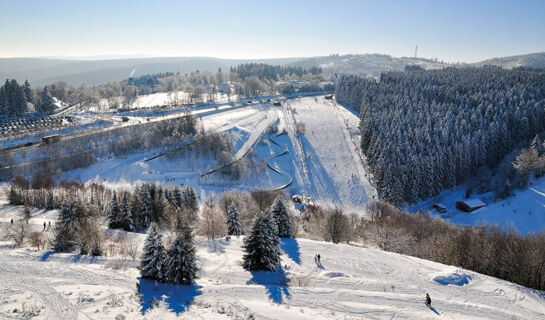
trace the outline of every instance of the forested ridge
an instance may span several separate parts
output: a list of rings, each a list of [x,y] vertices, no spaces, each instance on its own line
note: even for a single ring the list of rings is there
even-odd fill
[[[447,68],[439,70],[426,70],[416,67],[409,67],[403,72],[384,72],[378,81],[360,76],[349,75],[340,78],[336,88],[336,97],[338,101],[360,111],[361,146],[381,198],[398,206],[404,203],[411,203],[436,195],[443,189],[452,187],[464,181],[483,166],[494,167],[517,145],[530,139],[545,129],[545,71],[518,68],[509,70],[490,66],[479,68]]]

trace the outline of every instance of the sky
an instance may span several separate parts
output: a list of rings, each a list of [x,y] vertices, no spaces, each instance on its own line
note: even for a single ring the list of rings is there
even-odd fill
[[[0,0],[0,57],[120,57],[183,56],[203,56],[225,58],[267,58],[320,56],[334,54],[352,54],[381,53],[396,56],[413,56],[418,44],[418,57],[433,58],[450,62],[474,62],[494,57],[545,51],[545,0],[494,1],[482,0],[433,0],[390,1],[358,0],[289,0],[248,1],[236,0],[144,0],[77,1],[59,0]]]

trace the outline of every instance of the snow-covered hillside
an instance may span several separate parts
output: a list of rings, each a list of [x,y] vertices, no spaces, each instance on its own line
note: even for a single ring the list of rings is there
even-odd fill
[[[311,197],[322,204],[332,207],[340,206],[348,210],[356,210],[364,208],[368,201],[376,197],[376,191],[368,179],[361,154],[359,141],[360,135],[357,129],[359,118],[353,111],[339,105],[335,101],[327,100],[323,97],[288,100],[284,105],[283,115],[285,123],[292,126],[296,123],[302,123],[305,128],[302,135],[291,134],[290,137],[294,143],[300,145],[301,150],[296,150],[297,156],[306,167],[307,171],[303,170],[303,179],[299,182]]]
[[[488,193],[480,195],[472,195],[471,197],[484,201],[487,205],[470,213],[456,209],[456,202],[465,199],[465,189],[463,186],[450,190],[445,191],[438,196],[408,208],[409,212],[415,212],[419,210],[429,211],[436,215],[441,216],[452,223],[471,226],[482,225],[492,225],[496,224],[503,228],[506,227],[513,227],[522,233],[540,232],[545,230],[545,177],[532,181],[527,189],[514,191],[515,195],[501,201],[494,201],[493,193]],[[448,207],[447,212],[443,214],[438,213],[431,208],[434,203],[442,203]]]
[[[544,293],[476,273],[420,259],[373,249],[343,244],[335,244],[302,239],[283,239],[282,271],[274,273],[246,271],[241,267],[243,238],[221,239],[213,241],[198,240],[198,261],[201,271],[195,286],[168,286],[140,279],[136,261],[114,257],[94,257],[38,251],[28,248],[15,249],[3,242],[0,249],[0,319],[26,319],[22,311],[37,315],[32,319],[113,319],[120,314],[129,319],[169,319],[177,317],[184,319],[244,319],[252,315],[254,319],[434,319],[541,319],[545,313],[545,297]],[[0,209],[1,224],[8,223],[10,218],[22,216],[22,209],[4,205]],[[43,221],[54,218],[53,212],[34,211],[30,223],[39,230]],[[432,308],[427,308],[424,303],[425,292],[431,295]],[[144,234],[129,234],[130,238],[143,242]],[[321,265],[315,264],[314,255],[321,254]]]
[[[252,150],[257,163],[264,161],[270,165],[256,179],[235,181],[229,181],[217,174],[200,176],[216,168],[213,159],[195,159],[190,156],[173,160],[163,157],[150,161],[145,161],[160,152],[160,150],[142,153],[135,153],[123,158],[104,159],[98,163],[89,167],[65,173],[64,178],[81,180],[82,182],[95,181],[109,185],[118,185],[126,188],[143,181],[180,185],[185,184],[192,185],[200,195],[204,196],[234,188],[244,190],[285,188],[286,192],[309,195],[312,201],[331,207],[340,206],[351,212],[363,212],[367,203],[377,195],[374,187],[369,183],[362,158],[359,143],[358,116],[352,111],[320,96],[284,100],[281,106],[275,106],[269,103],[263,103],[231,110],[220,110],[200,116],[199,120],[206,131],[229,133],[234,144],[233,156],[235,160],[243,158]],[[274,124],[278,127],[279,133],[268,134],[265,129]],[[297,126],[302,123],[306,128],[302,134],[298,134]]]

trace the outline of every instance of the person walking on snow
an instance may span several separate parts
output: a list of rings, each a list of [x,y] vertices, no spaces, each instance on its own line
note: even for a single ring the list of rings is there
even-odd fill
[[[41,231],[45,231],[46,229],[46,223],[44,220],[43,226],[43,230]]]
[[[428,293],[426,293],[426,301],[425,299],[426,306],[430,306],[431,304],[431,299]]]

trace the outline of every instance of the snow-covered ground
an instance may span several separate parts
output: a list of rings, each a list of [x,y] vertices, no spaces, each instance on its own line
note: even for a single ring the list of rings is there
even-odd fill
[[[455,224],[468,225],[492,225],[496,224],[502,227],[515,227],[519,232],[524,233],[540,232],[545,230],[545,176],[531,182],[527,189],[514,191],[515,195],[504,200],[495,202],[492,193],[477,195],[473,194],[471,198],[479,199],[485,202],[486,206],[469,213],[456,209],[456,202],[465,199],[465,187],[458,187],[451,190],[446,190],[437,197],[427,200],[407,209],[411,212],[415,212],[419,210],[429,211],[435,215],[439,215]],[[441,214],[432,209],[432,204],[441,202],[447,206],[447,213]]]
[[[300,162],[305,162],[307,173],[303,170],[302,174],[307,176],[299,183],[305,186],[308,194],[317,201],[331,207],[339,206],[348,211],[361,211],[369,201],[376,197],[376,190],[369,182],[364,166],[359,143],[360,135],[357,129],[359,119],[356,113],[342,106],[331,100],[327,100],[323,97],[307,97],[288,101],[284,105],[283,116],[286,124],[292,126],[296,123],[302,123],[305,127],[303,135],[290,134],[292,140],[299,140],[300,148],[295,148]]]
[[[129,109],[151,108],[167,105],[175,105],[183,103],[189,103],[190,97],[188,92],[180,91],[175,92],[161,92],[145,95],[138,96],[135,100],[130,103]],[[122,104],[123,98],[119,97],[120,98],[107,100],[109,99],[101,99],[98,104],[98,108],[94,107],[90,108],[89,110],[97,111],[98,109],[102,110],[109,107],[109,103],[113,103],[117,100],[118,104]],[[214,98],[214,102],[219,103],[224,103],[238,99],[236,95],[231,95],[230,99],[226,94],[216,93]],[[209,102],[209,95],[203,94],[201,99],[204,103]]]
[[[172,286],[153,283],[139,278],[138,261],[116,257],[91,257],[65,253],[40,252],[30,248],[14,248],[6,243],[0,243],[0,319],[29,319],[22,312],[34,312],[36,319],[113,319],[120,314],[129,319],[173,319],[177,316],[181,319],[247,319],[251,315],[256,319],[434,319],[542,319],[545,312],[545,293],[529,289],[504,281],[465,270],[420,259],[373,249],[343,244],[337,244],[301,239],[284,239],[282,245],[282,270],[275,273],[246,271],[241,267],[243,238],[227,239],[208,241],[198,238],[198,263],[201,269],[195,286]],[[13,217],[18,220],[22,215],[22,208],[3,205],[0,209],[0,223],[7,223]],[[29,223],[36,229],[41,230],[42,222],[54,218],[54,212],[34,211]],[[423,304],[426,291],[432,298],[432,307],[428,308]],[[128,234],[133,238],[143,242],[144,234]],[[314,257],[319,252],[322,265],[315,264]]]
[[[222,186],[218,186],[201,181],[200,174],[215,168],[215,159],[197,158],[190,156],[172,160],[165,156],[149,161],[144,161],[159,153],[161,150],[151,151],[131,154],[123,158],[116,158],[106,159],[89,167],[80,169],[65,173],[63,177],[69,179],[75,179],[83,182],[94,181],[113,187],[129,189],[135,184],[142,182],[158,182],[171,185],[191,185],[196,189],[197,193],[204,196],[223,191]],[[275,120],[276,114],[261,105],[257,105],[244,108],[226,111],[201,117],[199,120],[208,132],[230,132],[234,143],[234,150],[233,155],[243,149],[249,147],[247,142],[257,138],[254,132],[262,132],[268,125]]]
[[[127,188],[139,182],[146,181],[180,185],[185,184],[193,185],[199,195],[206,196],[228,189],[252,190],[256,188],[273,189],[286,186],[286,192],[309,195],[312,201],[331,207],[340,206],[351,212],[363,213],[368,201],[377,194],[367,178],[359,147],[358,117],[354,112],[320,96],[284,100],[282,107],[264,103],[232,109],[229,105],[212,108],[193,110],[197,115],[204,129],[208,131],[229,133],[234,143],[233,159],[239,159],[247,155],[249,150],[253,150],[253,155],[258,165],[268,164],[262,173],[250,180],[245,178],[238,181],[228,181],[217,173],[200,178],[200,174],[216,169],[213,159],[197,159],[190,157],[171,161],[166,157],[161,157],[151,161],[143,161],[159,153],[160,150],[130,155],[124,158],[106,159],[92,166],[66,173],[64,178],[98,182]],[[273,124],[277,124],[280,134],[269,135],[264,131]],[[296,122],[303,122],[307,128],[303,135],[297,135]],[[159,117],[172,117],[177,115],[173,114]]]

